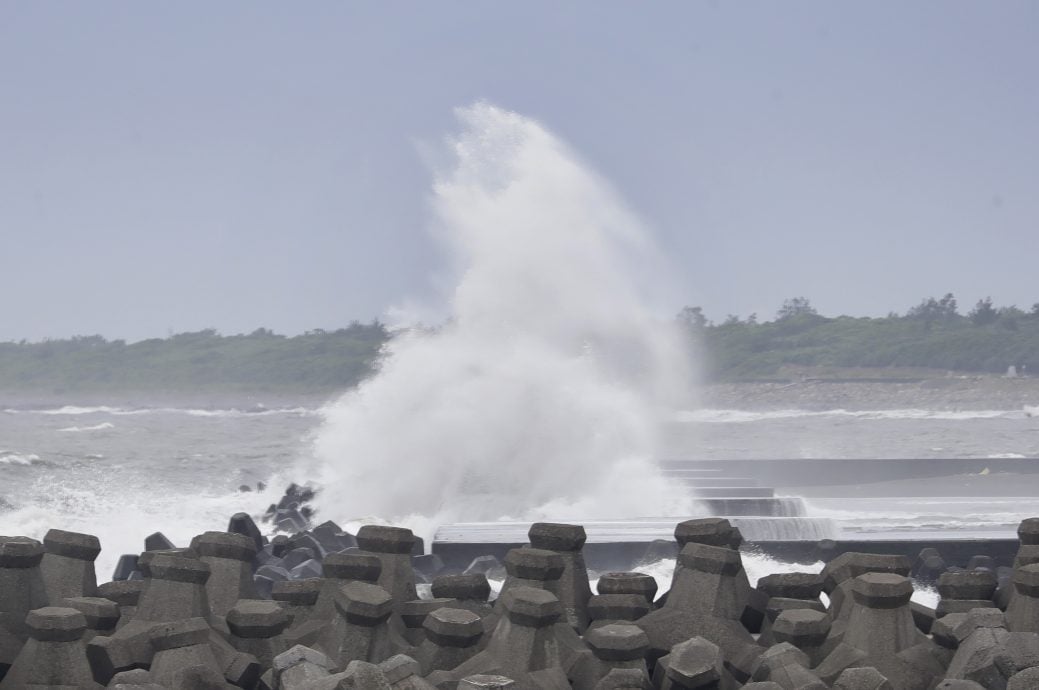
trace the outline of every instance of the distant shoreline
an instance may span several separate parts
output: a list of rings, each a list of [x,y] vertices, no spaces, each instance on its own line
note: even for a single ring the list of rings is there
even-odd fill
[[[799,370],[781,378],[704,383],[694,388],[693,395],[697,407],[721,409],[761,410],[790,409],[825,410],[911,409],[958,410],[976,409],[1021,410],[1026,406],[1039,406],[1039,378],[1006,378],[988,375],[951,375],[941,372],[890,370],[860,371],[817,371]],[[355,386],[324,386],[307,389],[270,387],[260,388],[214,385],[206,388],[186,387],[83,388],[72,390],[0,387],[0,409],[58,405],[168,406],[217,409],[288,406],[318,408],[352,390]]]
[[[1027,406],[1039,406],[1039,378],[1007,378],[988,375],[940,375],[935,372],[930,377],[895,375],[885,376],[805,376],[794,379],[718,382],[705,385],[700,392],[699,401],[702,407],[734,409],[780,409],[791,408],[815,410],[842,409],[854,410],[877,409],[906,409],[919,408],[941,410],[985,409],[1020,410]]]

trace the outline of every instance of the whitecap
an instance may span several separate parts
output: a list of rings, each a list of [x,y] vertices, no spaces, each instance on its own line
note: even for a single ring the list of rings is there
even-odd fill
[[[74,426],[58,429],[62,432],[78,432],[95,431],[111,429],[115,428],[115,425],[109,422],[104,422],[96,425],[82,427]]]
[[[678,422],[697,423],[749,423],[775,420],[805,418],[824,418],[828,417],[870,420],[943,420],[960,421],[980,419],[1013,418],[1021,414],[1017,412],[1001,410],[934,410],[910,408],[906,409],[871,410],[848,410],[842,408],[827,410],[782,409],[778,410],[756,411],[733,409],[706,409],[676,411],[673,419]]]
[[[14,451],[0,450],[0,464],[15,465],[30,465],[40,461],[40,455],[29,453],[18,453]]]

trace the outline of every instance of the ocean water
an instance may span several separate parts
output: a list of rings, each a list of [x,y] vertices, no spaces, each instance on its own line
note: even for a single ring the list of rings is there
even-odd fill
[[[160,530],[180,546],[205,530],[226,528],[228,516],[241,510],[257,516],[279,497],[287,482],[312,479],[292,474],[314,450],[314,440],[334,406],[325,407],[321,398],[243,399],[205,408],[166,399],[160,404],[82,405],[66,399],[0,402],[0,534],[41,537],[50,527],[98,534],[103,546],[97,570],[105,578],[121,553],[140,552],[146,535]],[[713,458],[804,457],[862,458],[877,457],[951,457],[1036,456],[1039,421],[1015,410],[964,412],[878,410],[870,413],[774,411],[700,410],[679,415],[686,456]],[[851,507],[846,499],[808,498],[810,514],[833,518],[847,529],[938,531],[973,526],[1010,531],[1020,518],[1039,513],[1039,503],[1026,485],[1019,497],[980,499],[968,511],[939,499],[900,498]],[[378,519],[341,504],[337,518]],[[239,485],[255,487],[258,481],[269,485],[266,491],[239,492]],[[654,516],[655,505],[649,504],[633,517]],[[553,465],[547,459],[542,471],[550,474]],[[336,495],[328,495],[325,504],[336,503]],[[523,483],[511,487],[521,495]]]

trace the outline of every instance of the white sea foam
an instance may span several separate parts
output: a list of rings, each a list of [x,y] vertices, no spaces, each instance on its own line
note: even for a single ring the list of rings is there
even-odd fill
[[[30,503],[13,507],[0,515],[4,533],[42,539],[48,530],[55,527],[71,531],[93,534],[100,539],[102,550],[95,564],[99,582],[108,581],[121,554],[142,552],[144,538],[155,531],[161,531],[178,546],[187,546],[193,537],[209,530],[225,531],[230,516],[239,511],[258,516],[272,502],[278,500],[280,491],[272,488],[264,492],[222,492],[201,487],[193,494],[150,490],[125,491],[118,482],[106,477],[90,482],[67,482],[58,474],[38,478],[23,494],[35,497]],[[278,482],[278,490],[286,485]],[[17,496],[9,496],[14,503]]]
[[[34,414],[56,416],[105,415],[120,416],[156,415],[167,414],[180,414],[197,417],[222,417],[226,418],[257,417],[280,415],[310,416],[319,414],[319,410],[302,407],[241,409],[237,408],[219,409],[163,407],[152,407],[130,408],[106,406],[81,406],[67,405],[56,408],[30,409],[9,408],[3,411],[9,414]]]
[[[844,409],[818,410],[789,409],[760,411],[752,411],[733,409],[697,409],[677,412],[674,417],[675,421],[699,423],[749,423],[785,419],[830,417],[835,418],[850,418],[866,420],[962,420],[1012,418],[1021,417],[1021,413],[1016,411],[996,410],[956,410],[898,409],[876,410],[848,410]]]
[[[8,450],[0,450],[0,464],[13,465],[31,465],[41,461],[40,455],[30,453],[20,453]]]
[[[316,500],[321,515],[344,522],[357,515],[378,515],[427,533],[429,525],[462,520],[616,517],[644,514],[688,514],[692,507],[683,489],[661,479],[650,462],[663,409],[674,409],[689,392],[688,356],[670,318],[655,318],[639,290],[663,275],[646,231],[597,175],[582,165],[565,145],[533,120],[484,104],[459,110],[464,131],[449,143],[453,164],[436,178],[433,201],[438,235],[451,251],[460,277],[448,300],[452,318],[439,330],[407,330],[389,343],[377,375],[323,410],[324,421],[315,436],[312,456],[301,461],[300,476],[315,477],[324,488]]]
[[[81,426],[73,426],[60,429],[58,430],[62,432],[83,432],[105,430],[116,428],[114,424],[109,422],[104,422],[94,425],[79,427]]]

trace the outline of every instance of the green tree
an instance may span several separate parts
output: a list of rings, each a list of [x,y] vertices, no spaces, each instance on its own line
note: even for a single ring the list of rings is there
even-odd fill
[[[685,306],[676,317],[679,323],[693,331],[701,331],[708,325],[708,321],[704,315],[701,307],[697,306],[693,307]]]
[[[817,316],[818,312],[812,307],[809,300],[803,297],[796,297],[785,300],[777,313],[776,319],[780,321],[796,317],[805,316]]]
[[[991,297],[986,297],[985,299],[979,300],[975,306],[968,314],[968,316],[972,323],[978,326],[982,326],[992,324],[999,318],[999,313],[993,306]]]

